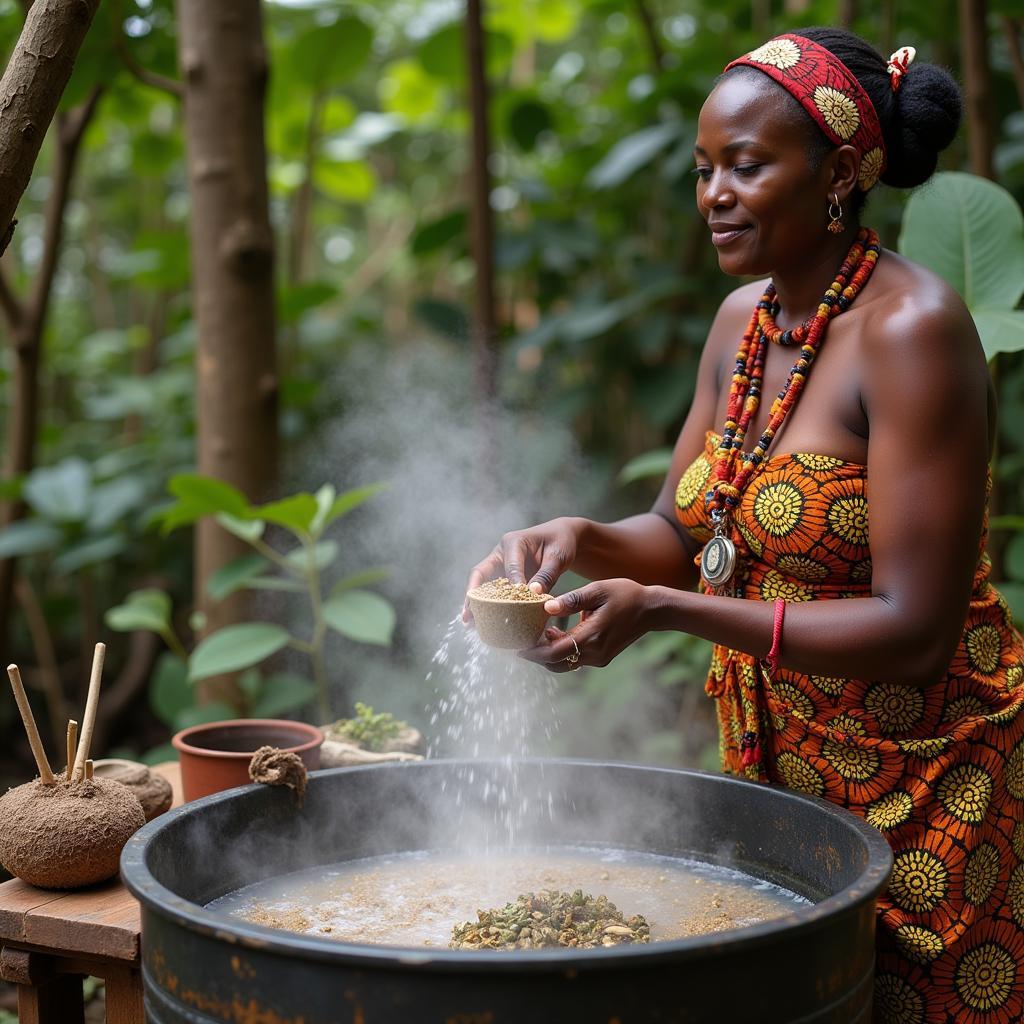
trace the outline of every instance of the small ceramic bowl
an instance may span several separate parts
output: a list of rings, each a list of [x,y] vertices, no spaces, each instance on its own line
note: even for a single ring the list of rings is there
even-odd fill
[[[181,731],[172,737],[172,744],[179,753],[183,795],[186,801],[238,786],[249,784],[248,765],[257,749],[265,745],[298,754],[309,771],[319,768],[323,733],[319,728],[305,723],[282,720],[238,719],[198,725]]]
[[[544,602],[551,599],[550,595],[538,595],[536,600],[501,600],[477,596],[471,591],[466,595],[474,619],[477,632],[483,642],[489,646],[501,649],[520,650],[534,646],[541,638],[544,628],[550,616],[544,610]]]

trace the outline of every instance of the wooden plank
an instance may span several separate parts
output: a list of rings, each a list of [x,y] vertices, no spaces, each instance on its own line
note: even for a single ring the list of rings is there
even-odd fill
[[[19,879],[15,878],[0,884],[0,940],[19,941],[25,938],[25,918],[28,913],[38,908],[64,898],[66,894],[62,892],[42,890],[28,884]]]
[[[107,969],[103,974],[105,982],[106,1024],[144,1024],[143,989],[140,970],[129,968],[116,967]]]
[[[100,886],[66,895],[61,899],[41,906],[25,915],[25,941],[59,952],[69,952],[108,957],[129,961],[139,959],[140,906],[117,879]]]

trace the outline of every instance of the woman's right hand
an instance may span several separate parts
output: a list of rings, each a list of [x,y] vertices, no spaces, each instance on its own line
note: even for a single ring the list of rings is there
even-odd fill
[[[488,556],[474,567],[468,580],[467,592],[488,580],[504,576],[514,583],[527,583],[538,593],[549,592],[563,572],[570,568],[576,558],[580,533],[584,520],[579,518],[561,517],[527,529],[506,533]],[[463,619],[468,621],[468,609],[464,609]]]

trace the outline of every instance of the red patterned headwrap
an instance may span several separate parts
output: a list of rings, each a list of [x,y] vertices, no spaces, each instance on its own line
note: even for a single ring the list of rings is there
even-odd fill
[[[878,117],[870,98],[848,67],[828,49],[807,38],[789,33],[777,36],[756,49],[728,64],[725,70],[745,64],[766,74],[796,98],[829,139],[837,145],[851,144],[862,155],[858,184],[865,193],[878,181],[886,166],[886,153]]]

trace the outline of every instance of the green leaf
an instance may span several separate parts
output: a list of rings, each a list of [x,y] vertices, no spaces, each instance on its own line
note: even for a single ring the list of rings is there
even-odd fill
[[[108,610],[104,617],[104,622],[110,629],[121,632],[150,631],[163,635],[170,631],[171,599],[166,592],[153,588],[130,592],[122,604]]]
[[[271,565],[264,556],[253,552],[242,556],[224,565],[210,576],[206,582],[206,591],[215,600],[220,601],[238,590],[246,588],[252,579],[262,575]]]
[[[1001,352],[1016,352],[1024,349],[1024,311],[982,308],[972,310],[972,315],[979,333],[988,361]]]
[[[668,122],[645,127],[619,140],[599,163],[594,166],[586,176],[585,183],[596,191],[618,186],[653,161],[655,157],[680,137],[683,130],[681,123]]]
[[[333,540],[317,542],[314,548],[314,560],[317,571],[321,571],[331,565],[338,555],[340,550],[337,542]],[[308,568],[308,549],[304,546],[292,550],[284,556],[289,565],[300,572],[306,572]]]
[[[236,488],[222,481],[196,474],[178,474],[170,480],[169,491],[180,499],[162,514],[161,519],[164,534],[183,525],[190,525],[205,516],[214,516],[223,512],[242,520],[252,518],[252,509],[242,493]]]
[[[267,521],[287,528],[301,534],[308,534],[312,522],[317,512],[317,504],[313,494],[301,493],[264,505],[254,508],[254,514]]]
[[[390,644],[395,622],[395,613],[391,604],[381,596],[366,590],[352,589],[332,596],[323,606],[323,617],[331,628],[349,638],[361,642],[385,646]]]
[[[88,538],[67,548],[53,560],[53,570],[59,574],[71,574],[83,568],[110,561],[127,549],[127,542],[124,537],[116,534],[104,536]]]
[[[325,528],[338,519],[381,492],[387,489],[387,483],[376,483],[359,488],[348,490],[337,497],[334,501],[324,524]]]
[[[352,77],[362,67],[370,53],[373,39],[373,32],[367,24],[357,17],[345,14],[329,25],[315,24],[290,45],[289,64],[293,75],[298,81],[307,82],[317,91],[339,84]]]
[[[413,312],[424,324],[446,339],[464,343],[470,335],[470,318],[465,308],[459,304],[443,300],[426,297],[416,300],[413,306]]]
[[[279,293],[277,306],[279,322],[283,324],[294,324],[306,313],[322,305],[338,295],[337,287],[325,281],[313,281],[286,287]]]
[[[426,39],[419,47],[417,55],[422,67],[432,76],[453,85],[460,86],[465,82],[466,50],[462,20],[445,25]],[[513,55],[514,45],[510,36],[501,32],[486,31],[485,38],[486,69],[490,78],[499,77],[508,66]]]
[[[315,538],[319,537],[328,523],[328,518],[336,497],[336,490],[332,484],[326,483],[320,487],[315,496],[317,511],[310,528],[311,535]]]
[[[413,256],[422,256],[437,251],[457,240],[465,242],[468,219],[467,211],[463,208],[454,211],[435,219],[420,224],[411,238],[410,249]]]
[[[215,517],[218,524],[235,536],[250,543],[260,539],[265,529],[265,522],[261,519],[241,519],[222,512]]]
[[[237,712],[233,707],[221,702],[213,702],[200,706],[193,706],[185,708],[178,714],[173,724],[173,728],[177,731],[199,725],[231,720],[237,717]]]
[[[94,487],[90,497],[90,508],[86,525],[88,530],[98,533],[110,528],[125,516],[142,508],[147,495],[147,488],[143,482],[132,476],[123,476]]]
[[[0,558],[6,558],[37,554],[57,549],[63,541],[63,532],[45,520],[32,518],[15,522],[0,532]]]
[[[672,458],[672,449],[665,447],[646,452],[631,459],[620,471],[617,478],[619,483],[624,485],[637,480],[653,476],[664,476],[670,467]]]
[[[353,574],[337,581],[333,586],[331,592],[332,597],[346,591],[376,584],[390,577],[392,571],[386,567],[373,567]]]
[[[1024,292],[1024,215],[1013,196],[1000,186],[981,177],[958,172],[944,172],[935,175],[928,185],[912,194],[905,208],[899,245],[901,253],[935,271],[955,288],[972,311],[982,308],[1013,309]]]
[[[85,521],[89,511],[91,485],[91,469],[83,459],[71,457],[52,467],[38,469],[28,474],[23,484],[23,494],[26,501],[38,514],[54,521],[71,523]]]
[[[256,577],[248,582],[247,589],[302,593],[306,592],[306,587],[300,582],[296,580],[291,580],[278,576]]]
[[[378,88],[382,110],[398,115],[411,124],[424,124],[438,120],[445,107],[446,92],[435,78],[427,73],[419,63],[411,59],[404,59],[388,63],[379,79]]]
[[[177,761],[179,756],[177,750],[169,743],[165,743],[152,748],[143,753],[139,759],[144,763],[151,766],[169,762]]]
[[[189,660],[189,681],[194,682],[220,674],[252,666],[282,649],[288,644],[290,637],[287,631],[281,627],[270,623],[245,623],[226,627],[206,637],[193,651]]]
[[[296,711],[314,702],[317,695],[317,688],[311,681],[295,674],[277,673],[268,677],[250,709],[250,715],[255,718],[274,718],[286,712]]]
[[[555,123],[548,107],[537,99],[529,98],[518,103],[508,111],[507,122],[509,133],[521,150],[528,153],[536,147],[538,137],[545,131],[550,130]]]
[[[195,691],[187,682],[187,667],[181,660],[169,652],[162,652],[157,661],[149,685],[148,694],[150,707],[156,716],[167,725],[173,727],[179,715],[184,709],[192,706],[195,699]]]
[[[990,519],[989,526],[990,530],[1004,529],[1005,530],[1019,530],[1024,531],[1024,516],[1018,515],[1003,515],[1001,516],[995,516]]]
[[[372,168],[367,162],[360,160],[341,161],[337,160],[321,160],[316,163],[314,170],[314,182],[318,190],[328,197],[343,202],[365,202],[372,197],[376,189],[376,177]]]

